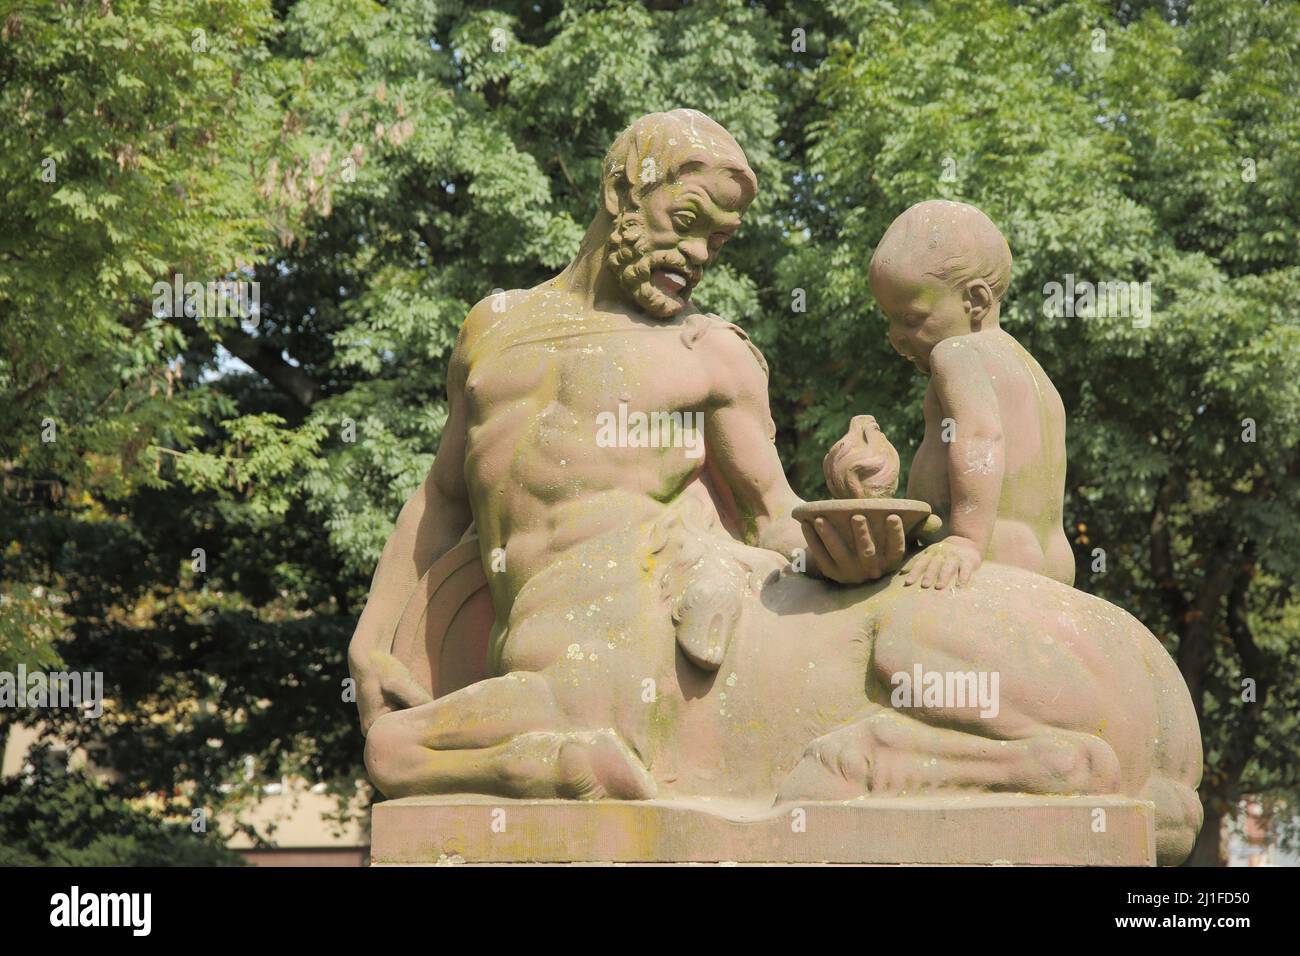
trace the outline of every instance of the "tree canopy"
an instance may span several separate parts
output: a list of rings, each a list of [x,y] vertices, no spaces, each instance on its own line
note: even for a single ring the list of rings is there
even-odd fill
[[[237,806],[263,780],[298,773],[347,795],[362,772],[355,709],[344,693],[345,650],[376,560],[402,503],[428,472],[446,416],[446,361],[468,308],[494,290],[533,286],[564,266],[596,208],[601,158],[617,133],[641,113],[689,105],[723,123],[744,147],[761,185],[741,232],[695,294],[703,306],[745,326],[768,359],[782,458],[799,493],[821,498],[820,458],[854,413],[873,413],[907,461],[920,439],[922,380],[889,349],[865,276],[872,249],[891,220],[914,201],[942,196],[979,205],[1006,234],[1016,260],[1003,323],[1040,361],[1060,390],[1070,419],[1066,513],[1082,586],[1130,610],[1164,641],[1190,685],[1205,736],[1207,829],[1197,859],[1217,859],[1217,823],[1245,793],[1295,802],[1300,628],[1300,325],[1292,291],[1300,278],[1300,5],[1236,0],[929,4],[875,0],[662,3],[307,0],[0,1],[0,468],[0,670],[57,666],[105,672],[111,705],[101,720],[0,712],[0,720],[41,718],[121,772],[117,797],[161,796],[165,814]],[[1082,303],[1064,315],[1047,308],[1049,283],[1150,283],[1148,321]],[[240,315],[166,298],[178,281],[256,283],[256,307]]]

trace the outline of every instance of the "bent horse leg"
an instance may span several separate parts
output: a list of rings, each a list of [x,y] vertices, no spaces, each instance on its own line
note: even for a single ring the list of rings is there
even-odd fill
[[[547,680],[539,674],[517,672],[480,682],[418,707],[386,714],[373,724],[366,740],[365,761],[370,778],[387,797],[442,793],[486,793],[512,797],[641,798],[653,795],[655,784],[612,730],[585,732],[569,727],[556,707]]]
[[[779,799],[846,799],[867,794],[961,791],[1005,791],[1042,794],[1115,793],[1120,775],[1119,761],[1111,747],[1097,736],[1043,726],[1019,739],[996,739],[961,730],[932,725],[883,705],[875,705],[856,720],[814,740],[781,788]]]

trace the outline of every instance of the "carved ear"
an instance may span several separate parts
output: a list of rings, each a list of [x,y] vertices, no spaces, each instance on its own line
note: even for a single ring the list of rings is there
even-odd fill
[[[973,331],[978,331],[992,309],[994,299],[991,287],[984,279],[974,279],[967,284],[965,291],[965,297],[971,325]]]
[[[607,171],[602,182],[602,200],[606,210],[611,217],[616,217],[627,204],[630,197],[629,192],[639,169],[640,155],[634,138],[629,144],[620,166],[612,171]]]
[[[605,176],[602,182],[602,199],[605,209],[611,217],[617,217],[622,207],[626,190],[626,167]]]

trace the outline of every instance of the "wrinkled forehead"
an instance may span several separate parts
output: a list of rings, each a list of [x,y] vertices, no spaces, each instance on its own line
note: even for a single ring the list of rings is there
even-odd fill
[[[752,187],[743,170],[724,165],[708,164],[689,160],[678,169],[675,178],[664,185],[664,191],[675,200],[694,200],[701,208],[720,219],[738,219],[753,197]]]

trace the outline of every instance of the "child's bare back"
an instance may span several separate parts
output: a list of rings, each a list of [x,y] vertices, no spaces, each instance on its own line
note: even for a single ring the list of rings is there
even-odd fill
[[[1064,408],[1058,393],[1037,361],[1002,329],[991,329],[942,342],[936,349],[931,363],[947,380],[932,380],[925,397],[925,436],[912,462],[906,496],[928,501],[947,529],[953,528],[953,508],[973,508],[973,503],[960,493],[970,472],[1002,470],[991,537],[982,558],[1018,566],[1072,585],[1075,573],[1074,557],[1062,526],[1062,504],[1066,466]],[[946,403],[942,396],[959,389],[975,401],[991,394],[993,401],[984,407],[961,410],[959,403]],[[971,428],[973,441],[961,441],[960,422]],[[969,361],[940,354],[965,350]],[[1000,455],[994,451],[992,433],[1000,435]]]

